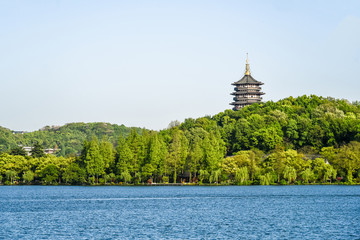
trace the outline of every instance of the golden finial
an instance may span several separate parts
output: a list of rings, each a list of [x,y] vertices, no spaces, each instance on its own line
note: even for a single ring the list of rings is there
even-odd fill
[[[245,76],[246,75],[251,75],[249,65],[248,58],[248,54],[247,52],[246,66]]]

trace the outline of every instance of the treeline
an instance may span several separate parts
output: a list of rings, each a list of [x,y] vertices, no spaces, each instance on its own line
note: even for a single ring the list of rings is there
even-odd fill
[[[14,149],[0,155],[0,173],[4,183],[79,184],[131,183],[136,184],[152,182],[161,183],[171,182],[241,184],[286,184],[327,183],[335,182],[352,184],[360,182],[360,107],[358,103],[350,103],[345,100],[339,100],[314,96],[303,96],[296,98],[289,98],[275,102],[269,102],[262,104],[254,104],[239,111],[227,110],[214,116],[195,119],[187,119],[182,123],[172,123],[168,129],[157,131],[142,130],[140,134],[137,129],[132,129],[127,138],[120,135],[116,144],[104,134],[100,141],[95,136],[83,142],[81,152],[76,156],[71,154],[66,157],[44,156],[21,156],[21,151]]]
[[[77,157],[58,157],[51,155],[46,155],[37,148],[34,148],[32,156],[13,155],[6,153],[0,154],[0,182],[7,184],[48,184],[52,185],[63,184],[128,184],[181,182],[202,184],[206,183],[239,184],[243,185],[258,184],[262,185],[279,184],[296,184],[344,182],[350,184],[360,183],[360,142],[354,142],[344,145],[339,148],[329,147],[324,147],[316,158],[312,159],[303,154],[291,149],[286,150],[282,147],[277,147],[266,154],[258,149],[241,151],[232,156],[224,157],[225,148],[221,139],[213,133],[204,132],[204,139],[196,136],[189,140],[187,135],[177,127],[175,127],[162,133],[144,131],[142,135],[138,135],[134,130],[127,139],[120,137],[116,148],[109,142],[104,139],[99,142],[95,136],[91,141],[85,141],[81,155]]]
[[[40,143],[46,148],[58,149],[57,156],[67,156],[73,154],[77,155],[81,151],[83,142],[86,140],[90,140],[93,135],[100,139],[104,136],[106,136],[108,140],[115,145],[120,135],[124,137],[128,136],[131,130],[134,129],[139,133],[141,132],[141,128],[130,128],[123,125],[119,125],[99,122],[100,123],[70,123],[63,126],[47,126],[37,131],[21,133],[15,133],[8,129],[0,127],[0,152],[5,152],[20,145],[25,146],[32,146],[36,143]]]

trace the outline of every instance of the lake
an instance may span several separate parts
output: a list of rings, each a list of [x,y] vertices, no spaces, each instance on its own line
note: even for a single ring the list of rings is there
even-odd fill
[[[75,186],[0,186],[0,239],[360,239],[360,186],[334,186],[186,186],[127,187],[115,186],[91,187]]]

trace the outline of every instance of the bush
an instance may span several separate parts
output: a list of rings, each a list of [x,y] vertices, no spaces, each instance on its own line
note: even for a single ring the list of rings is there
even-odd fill
[[[279,184],[282,185],[287,185],[288,183],[287,184],[286,180],[282,179]]]
[[[164,183],[168,183],[169,181],[169,177],[168,176],[164,176],[163,178],[162,176],[162,179]]]

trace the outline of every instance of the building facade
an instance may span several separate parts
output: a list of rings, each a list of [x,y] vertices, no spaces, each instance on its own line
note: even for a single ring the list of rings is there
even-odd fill
[[[261,96],[265,94],[261,91],[261,87],[259,86],[263,85],[263,83],[254,79],[251,75],[250,70],[249,63],[247,57],[246,63],[246,67],[244,76],[239,80],[231,84],[235,86],[234,89],[236,91],[230,94],[234,96],[233,99],[234,101],[229,105],[233,105],[233,110],[238,110],[246,106],[250,105],[254,103],[258,103],[262,101],[262,97]]]

